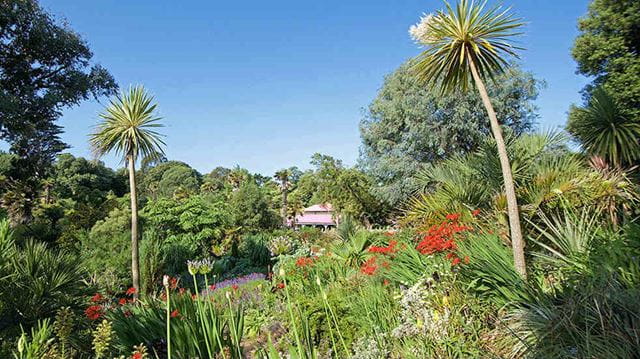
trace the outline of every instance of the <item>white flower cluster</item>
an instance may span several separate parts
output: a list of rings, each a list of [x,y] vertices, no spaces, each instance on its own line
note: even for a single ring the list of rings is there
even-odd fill
[[[207,274],[211,272],[213,266],[213,262],[209,259],[203,259],[201,260],[191,260],[187,261],[188,270],[191,275],[202,274]]]
[[[423,14],[423,15],[418,23],[410,27],[408,32],[409,32],[411,38],[417,43],[423,45],[430,45],[437,41],[437,38],[433,36],[432,31],[434,24],[437,20],[437,16],[430,14]]]
[[[402,291],[400,324],[392,331],[392,335],[398,338],[418,336],[418,335],[427,336],[437,340],[446,335],[446,326],[449,320],[449,308],[438,308],[434,299],[442,292],[436,289],[438,284],[432,277],[428,277],[419,281],[411,287]]]
[[[275,257],[288,254],[292,251],[294,246],[292,241],[288,237],[284,236],[280,236],[274,238],[270,240],[267,246],[272,256]]]

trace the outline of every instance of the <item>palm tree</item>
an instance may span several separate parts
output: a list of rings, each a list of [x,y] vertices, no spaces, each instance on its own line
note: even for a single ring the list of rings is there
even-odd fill
[[[600,156],[614,166],[629,166],[635,164],[640,157],[640,119],[625,115],[608,92],[601,87],[597,87],[593,92],[587,106],[573,109],[570,116],[567,129],[582,145],[587,154]]]
[[[139,269],[138,230],[138,217],[135,166],[136,160],[140,158],[161,158],[164,154],[163,148],[164,144],[159,133],[153,129],[164,126],[158,122],[161,118],[155,115],[157,104],[153,103],[153,97],[141,86],[130,87],[127,93],[122,93],[111,100],[104,112],[98,115],[104,120],[96,126],[95,132],[90,135],[90,143],[95,156],[100,157],[110,152],[114,152],[126,162],[128,167],[131,203],[131,232],[132,272],[133,286],[139,294],[140,285],[139,281],[140,273]]]
[[[282,192],[282,206],[281,213],[285,227],[287,224],[287,207],[288,209],[287,199],[289,187],[291,183],[290,183],[289,179],[291,175],[291,171],[287,169],[283,169],[278,171],[274,174],[274,178],[280,181],[280,185]]]
[[[517,57],[516,48],[510,44],[510,37],[519,34],[514,31],[523,24],[508,11],[497,7],[484,11],[486,1],[478,5],[472,0],[460,0],[455,9],[446,3],[446,10],[423,17],[420,23],[410,28],[411,36],[427,48],[414,60],[412,68],[420,81],[427,83],[437,83],[444,92],[451,92],[457,89],[466,91],[473,80],[489,116],[491,128],[498,150],[507,203],[511,241],[516,269],[521,276],[526,277],[526,271],[523,240],[513,177],[502,131],[485,86],[484,81],[487,77],[493,79],[495,75],[503,72],[508,65],[506,55]]]

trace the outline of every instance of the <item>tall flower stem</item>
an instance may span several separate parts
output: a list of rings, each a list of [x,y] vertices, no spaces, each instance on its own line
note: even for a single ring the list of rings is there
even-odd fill
[[[282,276],[284,285],[285,293],[287,301],[287,305],[290,318],[294,330],[294,334],[297,346],[298,354],[298,358],[303,358],[302,345],[299,335],[298,330],[293,312],[292,306],[288,289],[288,284],[286,278],[285,273],[283,269],[281,269],[279,274]]]
[[[169,286],[165,284],[166,304],[166,326],[167,348],[167,359],[171,359],[171,338],[170,333],[171,335],[170,324],[171,315],[170,304],[170,293]]]
[[[345,352],[348,357],[350,353],[347,347],[343,337],[340,331],[339,326],[336,315],[335,314],[332,308],[329,304],[328,299],[323,287],[322,286],[319,277],[316,277],[316,282],[320,289],[325,307],[330,313],[334,323],[335,324],[337,333],[342,345]]]
[[[197,283],[197,277],[195,273],[192,275],[194,283],[194,291],[195,295],[196,307],[198,313],[199,319],[201,326],[206,347],[209,358],[214,358],[209,342],[209,338],[208,333],[205,322],[205,315],[204,315],[201,303],[199,299],[199,291]]]
[[[217,315],[215,315],[211,301],[212,297],[212,293],[210,293],[206,301],[206,305],[209,313],[212,317],[214,321],[214,327],[215,325],[214,331],[219,350],[223,358],[226,359],[226,355],[223,349],[222,342],[219,331],[219,327],[217,321]],[[204,274],[205,282],[205,288],[209,289],[208,275]],[[215,274],[214,276],[214,285],[215,283]]]
[[[240,342],[238,334],[238,328],[240,324],[236,322],[235,318],[235,314],[233,308],[230,297],[230,292],[227,291],[226,295],[227,301],[229,307],[231,324],[230,331],[238,357],[238,358],[242,358],[242,355],[240,347]]]

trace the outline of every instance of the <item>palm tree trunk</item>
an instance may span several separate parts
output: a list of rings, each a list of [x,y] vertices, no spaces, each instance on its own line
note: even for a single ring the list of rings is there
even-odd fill
[[[135,158],[132,154],[127,157],[128,165],[130,187],[131,207],[131,247],[132,259],[131,263],[132,267],[132,274],[133,286],[136,291],[135,296],[137,296],[140,290],[140,284],[139,279],[140,275],[139,262],[138,235],[138,217],[137,198],[135,172]]]
[[[526,268],[524,252],[524,242],[521,229],[517,200],[512,172],[501,128],[484,84],[477,71],[474,61],[469,59],[470,66],[473,78],[480,94],[482,101],[488,113],[492,131],[496,144],[500,161],[505,189],[509,222],[510,226],[510,235],[515,267],[516,271],[524,278],[526,278]]]

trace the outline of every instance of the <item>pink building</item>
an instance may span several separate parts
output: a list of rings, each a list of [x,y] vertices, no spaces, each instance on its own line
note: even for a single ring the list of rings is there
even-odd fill
[[[336,221],[334,217],[334,212],[332,206],[329,204],[317,204],[304,209],[302,214],[296,216],[295,220],[292,224],[295,228],[308,227],[313,227],[325,229],[336,227]]]

